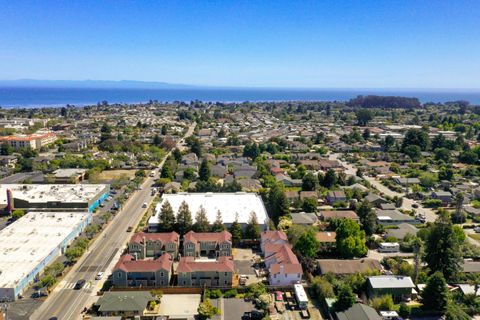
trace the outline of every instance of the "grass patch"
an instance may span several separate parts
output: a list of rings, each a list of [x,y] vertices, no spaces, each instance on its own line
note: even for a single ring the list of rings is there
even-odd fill
[[[118,169],[120,170],[106,170],[102,171],[99,175],[99,179],[107,181],[116,179],[127,176],[130,179],[134,179],[136,170],[124,170]]]
[[[468,234],[469,237],[475,240],[480,241],[480,234]]]

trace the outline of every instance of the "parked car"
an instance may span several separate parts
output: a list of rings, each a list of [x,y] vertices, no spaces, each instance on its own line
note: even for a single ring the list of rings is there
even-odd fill
[[[283,295],[281,291],[275,291],[275,297],[276,301],[283,301]]]
[[[474,232],[476,233],[480,233],[480,226],[478,226],[474,228]]]
[[[95,278],[96,280],[100,280],[103,276],[103,272],[98,272],[98,273]]]
[[[86,280],[82,279],[81,279],[77,281],[74,288],[75,290],[79,290],[82,289],[86,282]]]
[[[127,232],[131,232],[133,229],[132,225],[131,227],[130,225],[127,229]]]
[[[148,206],[149,205],[145,202],[144,204],[143,202],[142,208],[147,208]]]

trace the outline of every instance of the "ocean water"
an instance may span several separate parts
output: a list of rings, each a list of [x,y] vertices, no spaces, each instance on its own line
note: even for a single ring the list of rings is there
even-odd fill
[[[360,95],[366,95],[371,94],[416,97],[422,102],[442,102],[458,100],[466,100],[473,104],[480,104],[480,91],[441,91],[366,89],[277,89],[218,89],[210,88],[176,89],[116,89],[94,88],[40,88],[14,87],[0,87],[0,107],[28,107],[61,106],[68,104],[80,106],[94,104],[105,100],[111,103],[131,103],[146,102],[150,100],[157,100],[161,102],[182,101],[188,102],[194,100],[219,102],[268,101],[345,101]]]

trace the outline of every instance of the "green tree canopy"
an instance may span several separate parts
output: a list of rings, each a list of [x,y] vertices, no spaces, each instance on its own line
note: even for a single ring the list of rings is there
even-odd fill
[[[314,259],[316,256],[320,246],[320,244],[316,237],[315,231],[313,229],[309,229],[300,236],[295,244],[294,249],[297,254],[304,257]]]
[[[258,223],[258,219],[256,214],[255,212],[251,212],[249,220],[245,230],[245,237],[249,239],[255,240],[256,239],[260,239],[261,231],[260,227]]]
[[[448,300],[448,290],[446,280],[441,272],[436,272],[430,276],[427,282],[425,287],[421,293],[423,308],[426,310],[444,312],[446,311]]]
[[[191,230],[193,222],[191,212],[189,208],[187,202],[183,201],[180,206],[177,213],[176,224],[179,234],[183,235],[187,233],[187,232]]]
[[[202,205],[201,205],[195,217],[195,222],[193,226],[193,230],[196,232],[208,232],[210,229],[210,223],[209,223],[206,211]]]
[[[340,220],[336,229],[336,241],[337,249],[341,257],[346,258],[361,257],[365,256],[368,250],[365,244],[365,233],[362,229],[361,231],[358,223],[351,219],[340,219]]]

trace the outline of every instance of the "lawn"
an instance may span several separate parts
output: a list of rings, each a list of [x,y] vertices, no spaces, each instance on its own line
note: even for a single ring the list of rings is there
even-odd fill
[[[120,178],[120,177],[125,176],[129,178],[130,179],[134,179],[136,170],[124,170],[118,169],[120,170],[106,170],[100,173],[99,178],[99,179],[104,181],[108,181]]]
[[[480,241],[480,234],[468,234],[469,237],[475,240]]]

